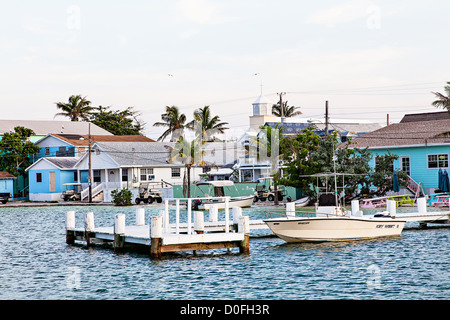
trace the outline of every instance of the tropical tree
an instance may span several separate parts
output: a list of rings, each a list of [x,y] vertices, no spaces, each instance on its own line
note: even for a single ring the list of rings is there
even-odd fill
[[[288,106],[288,101],[284,101],[286,102],[283,102],[283,116],[287,118],[290,117],[294,117],[294,116],[302,114],[302,112],[298,110],[300,108],[298,107],[292,106]],[[272,106],[272,114],[278,117],[281,117],[282,115],[281,109],[280,106],[280,102],[278,102]]]
[[[444,87],[445,95],[438,92],[432,92],[436,97],[438,99],[431,103],[431,104],[437,108],[441,108],[445,109],[450,112],[450,82],[447,82],[447,86]]]
[[[212,117],[211,114],[210,106],[206,106],[198,109],[194,113],[194,121],[189,122],[187,126],[191,129],[195,130],[197,137],[202,137],[202,142],[214,140],[214,135],[218,134],[222,134],[229,128],[225,127],[229,123],[220,121],[220,117],[216,115]]]
[[[191,171],[191,169],[194,165],[199,166],[203,166],[206,164],[202,157],[203,152],[202,148],[202,144],[200,139],[196,139],[189,141],[180,136],[174,147],[172,149],[170,155],[169,163],[173,163],[178,161],[184,164],[185,168],[185,175],[187,176],[186,183],[183,183],[183,194],[187,195],[188,198],[190,198]]]
[[[173,142],[178,141],[181,136],[182,138],[183,130],[187,127],[185,114],[181,113],[180,112],[177,106],[166,106],[166,113],[162,114],[161,118],[163,122],[157,122],[152,126],[159,127],[165,127],[169,128],[158,138],[158,141],[162,141],[171,134],[171,140],[169,141]]]
[[[69,117],[71,121],[87,120],[90,112],[94,109],[91,105],[90,101],[86,99],[88,97],[83,97],[80,95],[73,95],[68,98],[68,103],[60,102],[56,103],[57,108],[63,112],[56,113],[54,117],[61,116]]]
[[[33,158],[39,151],[39,147],[28,140],[34,134],[33,130],[19,126],[14,128],[14,132],[5,132],[0,142],[0,168],[16,176],[25,174],[25,169],[33,163]]]
[[[115,135],[139,135],[144,129],[144,123],[138,119],[139,112],[135,111],[132,107],[129,107],[124,110],[113,110],[109,107],[104,107],[100,106],[97,108],[92,108],[95,110],[89,114],[88,120],[94,124],[102,128]]]
[[[282,136],[282,128],[279,123],[274,128],[267,126],[261,126],[260,128],[261,130],[257,137],[252,141],[256,148],[257,154],[257,159],[260,161],[270,161],[271,167],[271,175],[273,179],[275,196],[274,199],[274,204],[278,205],[279,201],[278,194],[278,186],[281,176],[279,164],[279,161],[283,156],[280,151],[280,139]]]

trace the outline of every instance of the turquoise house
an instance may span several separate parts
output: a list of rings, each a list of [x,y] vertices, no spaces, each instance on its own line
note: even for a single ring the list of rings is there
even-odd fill
[[[376,156],[390,153],[400,156],[392,165],[395,170],[401,170],[405,172],[418,184],[420,183],[428,195],[434,193],[438,186],[438,175],[439,169],[446,170],[450,173],[449,163],[450,145],[450,135],[444,133],[450,131],[450,118],[448,112],[439,112],[435,113],[417,114],[406,115],[400,123],[390,125],[352,140],[354,144],[353,147],[363,148],[368,147],[373,155],[371,166],[374,168],[376,164]],[[402,192],[407,193],[406,189]]]
[[[14,196],[14,179],[16,179],[16,177],[8,172],[4,171],[0,171],[0,193],[9,193],[13,199]]]
[[[29,179],[29,197],[31,201],[57,201],[61,200],[61,196],[64,191],[64,183],[74,183],[78,182],[78,177],[77,170],[74,170],[73,167],[79,158],[71,157],[50,157],[48,158],[41,158],[29,167],[27,168]]]

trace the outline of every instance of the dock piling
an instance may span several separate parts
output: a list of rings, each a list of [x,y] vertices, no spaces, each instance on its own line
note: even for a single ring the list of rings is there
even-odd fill
[[[244,233],[244,239],[240,242],[239,249],[240,253],[249,253],[249,238],[250,230],[249,217],[247,216],[241,216],[239,220],[238,228],[238,232],[243,233]]]
[[[91,241],[91,232],[94,231],[95,227],[94,218],[94,214],[93,212],[89,212],[85,214],[85,218],[84,225],[85,233],[86,245],[88,248],[92,246]]]
[[[204,219],[204,215],[202,211],[194,211],[194,232],[198,234],[203,234],[205,229]]]
[[[235,232],[238,232],[238,226],[240,222],[240,220],[242,216],[242,208],[240,207],[232,207],[233,223],[233,228]]]
[[[209,207],[209,221],[212,222],[217,222],[218,220],[218,208],[217,204],[210,204]]]
[[[289,202],[287,203],[286,204],[286,216],[289,217],[295,217],[295,203],[293,202]]]
[[[387,210],[390,214],[391,217],[395,217],[396,215],[396,208],[397,204],[395,200],[387,200]]]
[[[141,226],[145,225],[145,209],[143,208],[137,208],[136,211],[136,225]]]
[[[152,216],[151,218],[150,229],[150,236],[151,240],[150,249],[150,256],[153,258],[161,258],[161,253],[162,239],[163,231],[162,233],[163,224],[162,217],[160,216]]]
[[[73,230],[74,228],[75,230],[75,211],[69,211],[67,212],[66,213],[66,243],[69,244],[74,244],[75,238],[75,234]]]
[[[115,251],[119,251],[120,249],[124,247],[125,241],[125,214],[116,214],[115,216],[114,231],[114,241],[113,245]]]

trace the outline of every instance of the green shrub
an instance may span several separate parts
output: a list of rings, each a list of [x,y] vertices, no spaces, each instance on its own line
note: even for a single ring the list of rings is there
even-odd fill
[[[121,189],[123,190],[114,190],[110,193],[113,199],[113,203],[117,206],[128,206],[132,204],[132,192],[128,189],[126,188]]]

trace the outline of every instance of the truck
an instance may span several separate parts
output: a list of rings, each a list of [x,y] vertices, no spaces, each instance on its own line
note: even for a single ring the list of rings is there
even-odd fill
[[[6,204],[9,199],[10,197],[11,199],[11,194],[9,193],[0,193],[0,201],[1,203]]]
[[[157,189],[156,188],[152,188],[149,183],[141,183],[139,187],[138,197],[134,200],[136,204],[140,204],[141,202],[151,204],[155,201],[158,203],[162,203],[162,196],[161,192]]]

